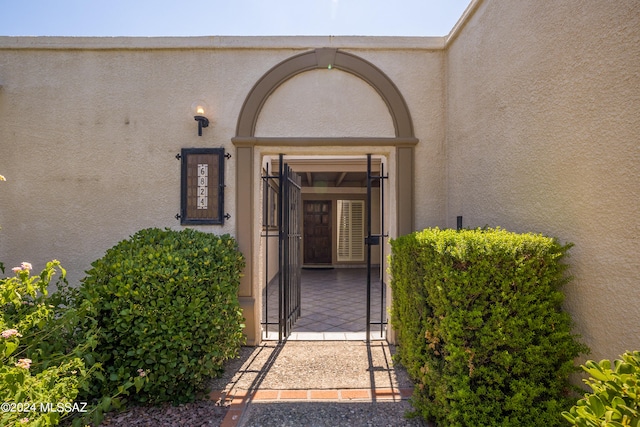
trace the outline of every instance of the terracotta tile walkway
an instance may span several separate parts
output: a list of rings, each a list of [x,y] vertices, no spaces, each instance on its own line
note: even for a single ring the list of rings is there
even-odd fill
[[[382,402],[386,401],[395,402],[408,399],[412,395],[413,388],[393,389],[381,389],[373,391],[369,389],[318,390],[258,390],[251,395],[241,393],[230,396],[218,391],[210,394],[210,399],[230,407],[220,427],[234,427],[238,426],[247,407],[250,403],[289,402]]]

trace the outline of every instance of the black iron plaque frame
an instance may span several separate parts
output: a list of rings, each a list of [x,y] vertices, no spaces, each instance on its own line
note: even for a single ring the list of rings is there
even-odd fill
[[[181,153],[181,207],[180,220],[182,225],[224,225],[224,164],[225,154],[223,148],[182,148]]]

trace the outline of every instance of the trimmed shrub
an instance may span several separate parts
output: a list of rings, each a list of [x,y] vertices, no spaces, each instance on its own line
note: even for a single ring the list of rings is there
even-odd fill
[[[562,414],[572,425],[580,427],[597,427],[601,426],[620,427],[640,427],[640,351],[623,353],[620,360],[614,360],[613,367],[609,360],[603,360],[598,363],[594,361],[587,361],[582,367],[591,377],[583,381],[592,389],[592,393],[585,394],[570,411]]]
[[[422,417],[447,426],[555,426],[563,422],[561,412],[571,406],[571,387],[568,378],[575,369],[573,359],[587,350],[571,332],[570,316],[561,310],[563,298],[560,288],[568,280],[564,275],[566,266],[561,262],[570,246],[540,235],[511,233],[501,229],[443,230],[435,228],[401,237],[392,242],[391,266],[393,298],[391,321],[398,334],[398,358],[417,383],[412,403]]]
[[[164,401],[183,402],[193,400],[198,392],[203,390],[207,379],[220,373],[225,360],[236,357],[243,340],[243,321],[237,295],[244,259],[237,247],[236,241],[227,235],[219,236],[190,229],[176,231],[153,228],[142,230],[108,250],[104,257],[94,262],[80,288],[82,309],[88,315],[83,330],[97,331],[95,351],[88,356],[90,364],[100,362],[104,373],[92,388],[91,393],[94,397],[118,395],[131,378],[144,376],[148,380],[137,394],[130,396],[133,401],[155,403]],[[111,401],[114,406],[123,404],[124,393]]]

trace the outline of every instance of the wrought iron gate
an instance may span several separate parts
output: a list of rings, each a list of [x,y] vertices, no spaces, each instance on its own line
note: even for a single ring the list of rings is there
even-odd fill
[[[302,229],[300,215],[301,203],[301,178],[284,161],[284,156],[280,153],[279,160],[279,169],[277,175],[271,175],[268,169],[263,177],[263,232],[262,236],[266,238],[265,251],[265,289],[264,320],[265,334],[269,336],[269,325],[278,324],[278,340],[282,342],[287,339],[301,313],[301,249]],[[269,286],[273,287],[275,283],[269,283],[269,238],[278,237],[278,284],[277,289],[278,301],[277,322],[270,321],[273,317],[273,308],[269,312]]]
[[[372,174],[371,154],[367,154],[367,186],[366,209],[367,220],[366,223],[366,231],[367,235],[365,239],[366,248],[367,272],[366,317],[366,337],[367,343],[372,337],[371,325],[379,326],[380,330],[380,338],[383,338],[386,324],[387,324],[385,305],[385,295],[386,285],[384,281],[384,267],[385,263],[384,240],[389,235],[384,232],[385,223],[384,218],[384,180],[389,178],[384,173],[384,162],[380,166],[380,171],[378,175]],[[380,245],[380,270],[379,275],[380,297],[380,301],[372,301],[372,279],[371,275],[372,259],[371,248],[376,245]],[[379,180],[380,202],[380,234],[372,234],[372,183]],[[372,322],[371,317],[372,309],[379,309],[379,322]]]

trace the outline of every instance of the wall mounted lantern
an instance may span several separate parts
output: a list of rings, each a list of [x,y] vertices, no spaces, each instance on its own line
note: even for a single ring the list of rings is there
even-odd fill
[[[196,101],[192,106],[192,110],[194,114],[194,118],[198,123],[198,135],[202,137],[202,128],[208,127],[209,121],[205,114],[207,112],[208,108],[207,104],[203,101]]]

